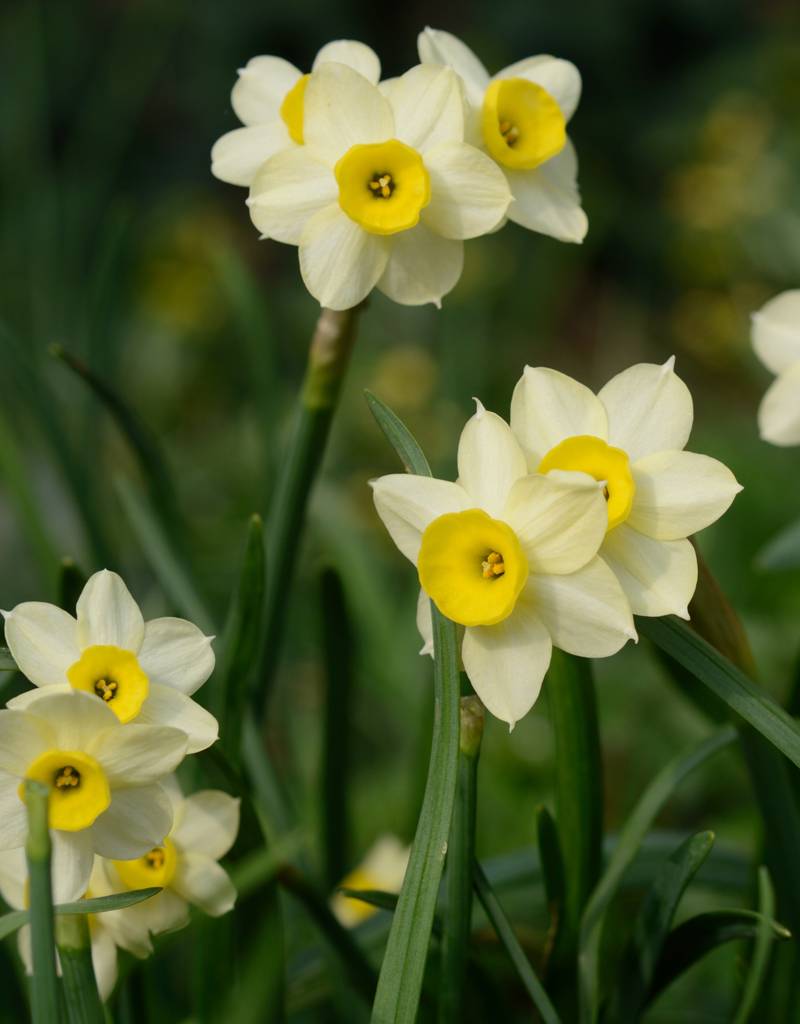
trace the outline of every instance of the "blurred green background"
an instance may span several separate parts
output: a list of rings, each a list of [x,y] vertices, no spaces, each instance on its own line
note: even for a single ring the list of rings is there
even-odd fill
[[[696,424],[691,447],[729,463],[745,488],[728,515],[699,539],[710,564],[746,621],[768,687],[779,697],[787,694],[800,639],[800,572],[758,573],[753,558],[771,536],[800,514],[798,454],[759,442],[754,416],[769,377],[749,348],[749,314],[774,293],[800,284],[800,18],[795,4],[689,0],[538,3],[312,4],[53,0],[6,5],[0,15],[0,64],[4,99],[0,244],[0,605],[55,597],[59,558],[69,554],[86,573],[107,565],[122,572],[149,617],[181,609],[163,588],[163,571],[119,496],[119,478],[142,490],[138,466],[116,425],[86,386],[48,351],[56,343],[82,360],[141,416],[163,447],[176,496],[175,545],[217,625],[238,577],[248,515],[266,512],[292,424],[292,410],[317,309],[299,280],[296,249],[258,240],[244,205],[246,192],[211,178],[208,152],[217,137],[238,125],[228,100],[237,69],[258,53],[280,54],[307,70],[318,48],[331,38],[359,38],[377,49],[388,77],[416,62],[416,34],[426,23],[462,35],[493,71],[531,53],[550,53],[575,61],[584,78],[583,98],[571,126],[590,231],[582,247],[565,245],[515,227],[467,245],[465,274],[441,310],[398,308],[376,293],[366,311],[306,536],[295,552],[300,568],[282,664],[268,722],[270,741],[313,850],[318,842],[320,738],[324,677],[319,651],[319,578],[328,565],[340,572],[355,630],[348,814],[349,859],[354,863],[383,831],[411,839],[427,764],[431,665],[417,656],[414,574],[390,543],[373,512],[367,479],[399,467],[361,398],[367,386],[394,408],[417,436],[439,475],[453,475],[456,439],[475,396],[507,416],[511,391],[526,363],[554,366],[595,387],[638,360],[663,361],[672,353],[695,398]],[[613,831],[655,770],[708,726],[673,690],[644,643],[597,667],[607,789],[606,825]],[[510,736],[501,722],[488,722],[480,779],[478,844],[481,857],[505,853],[533,843],[533,809],[551,794],[553,742],[544,698]],[[736,756],[726,754],[682,788],[661,824],[681,831],[712,827],[722,841],[753,849],[759,840],[751,793]],[[741,967],[739,949],[720,952],[655,1005],[651,1020],[725,1020]],[[530,928],[543,924],[541,907],[530,909]],[[148,965],[151,990],[160,967]]]

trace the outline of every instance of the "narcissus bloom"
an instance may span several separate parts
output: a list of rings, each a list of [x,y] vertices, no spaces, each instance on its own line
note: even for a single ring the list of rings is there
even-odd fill
[[[264,236],[299,247],[300,267],[307,288],[323,306],[342,310],[359,304],[375,286],[395,301],[405,304],[438,303],[457,281],[462,270],[463,240],[490,232],[501,222],[512,198],[502,174],[487,156],[464,142],[464,112],[460,81],[450,69],[418,66],[379,89],[359,73],[341,64],[326,63],[312,74],[305,91],[304,146],[277,153],[258,170],[248,202],[252,219]]]
[[[399,893],[402,886],[410,854],[410,848],[393,835],[386,835],[379,838],[368,851],[361,863],[342,879],[339,887],[354,890],[378,890],[394,894]],[[331,909],[341,924],[347,927],[354,927],[375,914],[377,908],[365,902],[348,896],[341,892],[336,892],[331,900]]]
[[[600,657],[612,654],[636,636],[628,603],[612,571],[596,555],[606,530],[607,512],[601,484],[582,473],[556,471],[548,475],[529,475],[524,454],[506,422],[481,406],[462,431],[458,452],[457,483],[412,475],[390,475],[373,482],[374,505],[397,546],[417,567],[422,588],[445,616],[466,627],[462,647],[463,665],[479,697],[492,713],[512,725],[534,704],[550,661],[552,645],[582,656]]]
[[[778,295],[766,303],[752,318],[752,341],[756,353],[767,368],[778,376],[767,391],[760,406],[758,417],[760,433],[763,439],[776,445],[787,446],[800,444],[800,290],[791,290]]]
[[[663,365],[638,364],[613,377],[597,395],[573,379],[552,369],[527,367],[514,392],[511,407],[511,427],[524,450],[529,470],[549,474],[566,470],[583,473],[602,483],[606,497],[606,527],[599,556],[615,572],[635,614],[653,617],[672,613],[688,619],[688,605],[697,584],[697,563],[694,549],[687,538],[719,519],[741,488],[727,466],[708,456],[684,451],[693,423],[693,402],[687,386],[674,372],[673,357]]]
[[[104,923],[119,946],[142,958],[152,952],[151,935],[182,928],[189,920],[189,904],[195,905],[211,916],[219,916],[231,910],[236,898],[236,891],[225,870],[217,863],[231,848],[238,834],[240,801],[221,791],[205,790],[184,798],[176,781],[173,777],[164,785],[173,807],[174,825],[169,835],[136,860],[100,860],[91,885],[93,896],[155,886],[164,890],[151,898],[133,906],[106,914]]]
[[[158,783],[176,768],[186,753],[186,735],[175,728],[135,724],[123,726],[106,704],[81,691],[43,693],[25,710],[0,710],[0,850],[23,846],[27,832],[24,781],[31,778],[50,786],[49,823],[52,831],[54,888],[63,900],[79,899],[86,892],[95,852],[113,858],[137,858],[161,842],[172,826],[172,808],[168,796]]]
[[[212,173],[219,179],[235,185],[250,186],[261,163],[279,151],[304,144],[304,96],[309,77],[289,62],[277,56],[259,56],[251,59],[245,67],[239,70],[239,77],[232,91],[231,100],[234,111],[245,127],[228,132],[217,141],[212,150]],[[319,51],[313,63],[312,71],[331,61],[351,67],[375,85],[380,77],[380,63],[378,57],[368,46],[356,41],[338,40],[327,44]]]
[[[216,719],[189,697],[206,681],[215,666],[211,640],[187,620],[168,617],[144,622],[140,609],[118,574],[104,570],[91,576],[78,600],[75,618],[56,606],[39,602],[26,602],[5,613],[5,639],[20,670],[40,691],[29,691],[9,701],[8,707],[23,710],[52,688],[81,690],[106,704],[121,722],[175,726],[188,735],[188,753],[205,749],[216,741],[219,732]]]
[[[419,57],[424,64],[451,66],[463,79],[470,114],[465,138],[487,150],[504,173],[514,198],[507,217],[522,226],[567,242],[581,242],[589,224],[581,205],[577,182],[577,159],[574,148],[567,135],[566,126],[577,106],[581,91],[580,73],[570,62],[547,55],[526,58],[505,68],[492,77],[475,54],[459,39],[447,32],[426,28],[418,37]]]

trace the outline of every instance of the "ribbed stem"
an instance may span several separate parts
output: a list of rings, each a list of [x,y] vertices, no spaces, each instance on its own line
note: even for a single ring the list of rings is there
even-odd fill
[[[33,979],[31,990],[32,1016],[33,1024],[56,1024],[60,1021],[58,985],[57,981],[51,881],[51,842],[48,825],[49,788],[44,785],[30,780],[25,782],[25,799],[28,816],[28,833],[26,853],[29,881]]]
[[[87,914],[66,914],[56,917],[56,941],[61,965],[64,997],[69,1024],[105,1024],[105,1015],[98,991],[92,963],[91,941]]]

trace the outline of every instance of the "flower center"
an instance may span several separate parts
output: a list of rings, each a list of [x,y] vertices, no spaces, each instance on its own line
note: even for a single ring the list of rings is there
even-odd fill
[[[442,515],[430,523],[423,534],[418,561],[418,572],[422,587],[443,614],[452,620],[466,626],[491,625],[502,621],[511,614],[528,577],[528,562],[519,540],[513,530],[506,524],[477,509]]]
[[[83,651],[79,660],[67,669],[67,677],[72,687],[95,695],[104,701],[124,724],[137,716],[149,691],[149,681],[133,653],[112,645],[93,645]]]
[[[337,162],[334,172],[339,188],[339,206],[346,214],[366,231],[380,235],[391,235],[414,227],[419,221],[421,211],[430,202],[430,179],[419,152],[397,140],[390,140],[383,143],[353,145]]]
[[[177,852],[173,842],[167,837],[162,845],[154,848],[143,856],[133,860],[115,860],[114,865],[124,885],[131,889],[145,888],[155,886],[163,888],[167,887],[174,876],[177,865]]]
[[[287,128],[290,136],[293,141],[300,145],[304,143],[303,125],[304,113],[304,94],[311,75],[307,74],[302,76],[286,94],[282,102],[279,113]]]
[[[557,101],[541,86],[522,78],[493,80],[485,92],[481,118],[482,135],[487,148],[494,159],[510,169],[532,169],[550,159],[562,150],[566,142],[566,122]]]
[[[607,502],[609,531],[624,522],[630,514],[636,490],[628,456],[623,450],[609,445],[597,437],[586,435],[578,435],[566,439],[551,449],[543,458],[537,470],[543,474],[555,469],[583,472],[604,483],[604,492]]]
[[[51,828],[64,831],[79,831],[89,827],[110,805],[111,799],[109,783],[101,766],[94,758],[80,751],[50,750],[38,757],[29,765],[24,778],[41,782],[50,787],[49,812],[49,824]],[[24,799],[24,783],[19,788],[20,799]]]

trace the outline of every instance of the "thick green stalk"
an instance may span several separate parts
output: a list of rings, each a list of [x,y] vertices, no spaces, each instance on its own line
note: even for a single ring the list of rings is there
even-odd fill
[[[88,916],[84,914],[58,915],[56,922],[56,940],[62,971],[64,997],[69,1024],[105,1024],[105,1015],[98,991],[93,968]]]
[[[56,972],[55,947],[51,879],[51,842],[48,825],[49,788],[40,783],[28,781],[24,784],[28,818],[28,833],[26,852],[29,882],[33,978],[31,989],[33,1024],[56,1024],[60,1021],[58,988]]]
[[[298,550],[310,492],[322,461],[329,432],[355,336],[358,307],[344,311],[322,310],[311,343],[295,433],[283,467],[268,524],[268,568],[265,601],[265,628],[256,700],[262,704],[267,696],[277,668],[290,587],[298,559]]]
[[[458,785],[448,845],[446,868],[446,912],[444,922],[442,961],[439,990],[439,1024],[458,1024],[464,1019],[464,995],[466,976],[466,965],[471,928],[472,906],[472,875],[475,845],[477,772],[484,721],[484,709],[478,697],[470,696],[461,699],[458,775]]]

